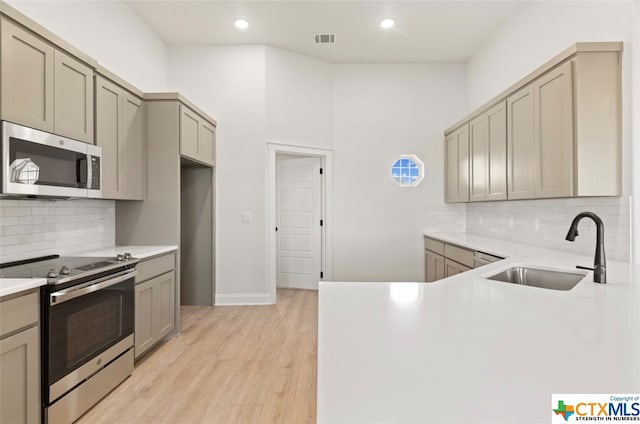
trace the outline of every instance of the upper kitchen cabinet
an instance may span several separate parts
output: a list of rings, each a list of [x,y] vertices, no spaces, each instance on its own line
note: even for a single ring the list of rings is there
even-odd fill
[[[574,143],[573,128],[573,111],[572,62],[566,62],[535,80],[533,84],[534,104],[535,108],[534,115],[534,198],[569,197],[574,194],[573,173],[573,147]]]
[[[446,167],[445,190],[447,202],[465,202],[469,201],[469,125],[466,124],[446,136],[446,145]]]
[[[45,131],[54,132],[54,80],[54,49],[52,45],[27,30],[5,18],[0,18],[1,32],[0,73],[1,83],[0,104],[1,119],[7,120]]]
[[[215,126],[184,104],[180,104],[180,152],[181,156],[214,166],[215,160]]]
[[[39,33],[47,30],[35,32],[27,28],[3,15],[1,19],[0,54],[0,113],[1,119],[86,142],[93,143],[93,63],[73,57],[45,38]]]
[[[535,190],[534,161],[535,138],[534,95],[533,85],[529,84],[508,98],[507,105],[509,118],[508,123],[508,199],[520,199],[533,198]]]
[[[510,187],[509,198],[514,199],[561,197],[573,197],[573,139],[572,62],[566,62],[531,83],[508,99],[510,115],[509,126],[509,156],[508,163]]]
[[[592,196],[621,196],[621,60],[622,42],[577,43],[542,66],[445,132],[449,152],[450,138],[462,125],[469,125],[470,143],[470,200],[496,200],[505,199],[529,199]],[[453,165],[448,157],[446,178],[457,178],[450,170]],[[455,186],[456,182],[447,181],[447,187]],[[458,166],[465,166],[465,159],[461,158]],[[506,158],[506,185],[503,179]],[[448,191],[446,201],[453,201]]]
[[[123,200],[144,200],[145,188],[145,112],[143,107],[142,94],[133,87],[123,87],[124,82],[116,83],[112,80],[118,78],[110,74],[110,79],[98,73],[95,79],[95,100],[96,144],[102,147],[103,189],[102,187],[103,198]],[[107,74],[106,70],[99,70],[103,74]]]
[[[176,120],[178,131],[178,142],[180,157],[199,165],[211,166],[215,166],[216,125],[216,121],[185,97],[178,93],[145,93],[144,99],[149,102],[170,102],[177,105],[178,116],[167,116],[166,119],[172,120]]]
[[[500,102],[491,109],[473,120],[469,123],[470,167],[470,201],[497,200],[503,200],[507,198],[507,166],[506,162],[507,140],[507,132],[506,106],[505,102]]]
[[[94,106],[93,87],[93,69],[57,49],[54,56],[54,132],[75,139],[93,143]]]

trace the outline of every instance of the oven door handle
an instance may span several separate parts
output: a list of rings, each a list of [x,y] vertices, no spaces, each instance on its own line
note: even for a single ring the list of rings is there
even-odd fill
[[[137,275],[136,269],[124,271],[122,272],[85,285],[55,292],[50,295],[50,305],[56,305],[73,299],[120,283]]]

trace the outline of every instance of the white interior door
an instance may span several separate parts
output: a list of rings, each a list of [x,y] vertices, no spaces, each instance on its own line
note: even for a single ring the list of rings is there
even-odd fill
[[[283,155],[277,155],[277,177],[277,287],[283,287],[307,289],[317,289],[320,278],[322,260],[321,237],[321,177],[320,172],[321,162],[320,158]]]

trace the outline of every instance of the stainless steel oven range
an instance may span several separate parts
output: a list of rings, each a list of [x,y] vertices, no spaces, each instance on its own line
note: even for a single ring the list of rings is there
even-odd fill
[[[0,278],[47,278],[48,284],[41,289],[41,322],[42,394],[43,422],[48,424],[71,423],[77,419],[131,374],[133,370],[134,354],[134,278],[136,274],[135,266],[138,260],[130,257],[106,258],[62,257],[55,255],[0,265]]]

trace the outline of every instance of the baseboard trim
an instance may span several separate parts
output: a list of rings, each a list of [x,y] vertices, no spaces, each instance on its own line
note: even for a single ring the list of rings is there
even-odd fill
[[[267,305],[275,303],[271,300],[271,296],[267,293],[252,293],[248,294],[216,294],[215,299],[215,306],[232,305]]]

